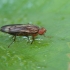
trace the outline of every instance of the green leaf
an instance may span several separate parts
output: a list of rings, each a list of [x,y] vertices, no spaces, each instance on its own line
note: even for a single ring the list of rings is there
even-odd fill
[[[11,35],[9,35],[5,33],[0,32],[0,69],[3,70],[70,70],[70,1],[68,0],[0,0],[0,27],[4,25],[11,24],[24,24],[31,23],[40,27],[42,27],[46,28],[47,31],[45,35],[46,37],[38,35],[33,43],[34,44],[27,43],[27,38],[23,37],[17,37],[17,39],[8,49],[8,45],[12,42]],[[31,36],[30,39],[31,41]]]

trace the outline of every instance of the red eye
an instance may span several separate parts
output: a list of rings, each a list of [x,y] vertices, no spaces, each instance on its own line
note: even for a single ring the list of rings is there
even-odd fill
[[[39,33],[38,31],[39,35],[43,35],[46,31],[46,29],[44,28],[39,29]]]

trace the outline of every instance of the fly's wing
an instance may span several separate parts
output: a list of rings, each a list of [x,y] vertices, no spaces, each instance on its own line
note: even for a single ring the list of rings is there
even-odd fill
[[[9,26],[6,28],[9,32],[9,33],[13,33],[17,32],[18,33],[23,33],[21,32],[26,33],[37,33],[39,29],[39,27],[32,25],[28,24],[30,25],[21,25]]]
[[[0,30],[0,31],[8,33],[11,31],[9,30],[14,30],[15,26],[19,26],[23,24],[12,24],[10,25],[6,25],[1,27]]]

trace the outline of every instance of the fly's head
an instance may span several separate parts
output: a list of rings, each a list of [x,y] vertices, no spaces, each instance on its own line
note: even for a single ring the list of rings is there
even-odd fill
[[[47,30],[44,28],[40,28],[38,34],[40,35],[44,35],[44,34]]]

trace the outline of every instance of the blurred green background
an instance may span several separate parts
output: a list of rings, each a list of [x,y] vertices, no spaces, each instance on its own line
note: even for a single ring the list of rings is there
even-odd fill
[[[10,35],[0,32],[0,70],[70,70],[70,0],[0,0],[0,27],[4,25],[11,24],[24,24],[31,23],[38,26],[43,27],[47,29],[46,36],[47,37],[41,36],[37,36],[36,40],[35,41],[32,45],[29,43],[27,43],[27,39],[22,37],[17,37],[17,41],[16,42],[12,44],[10,48],[6,47],[11,43],[12,40]]]

